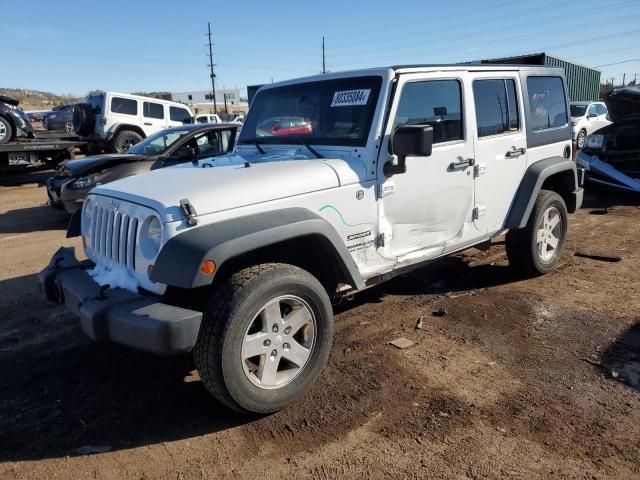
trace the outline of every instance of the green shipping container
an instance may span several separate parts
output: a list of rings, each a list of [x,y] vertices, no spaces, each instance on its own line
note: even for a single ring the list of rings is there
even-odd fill
[[[569,97],[570,101],[595,101],[599,100],[600,88],[600,80],[601,72],[589,67],[567,61],[552,55],[543,52],[527,55],[495,59],[481,60],[482,64],[514,64],[539,65],[555,67],[559,67],[564,69],[569,91]]]

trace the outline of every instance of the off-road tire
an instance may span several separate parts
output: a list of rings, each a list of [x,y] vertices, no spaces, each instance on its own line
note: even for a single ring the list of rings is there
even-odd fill
[[[0,144],[5,144],[10,142],[13,136],[13,130],[10,122],[6,119],[2,117],[0,117],[0,122],[4,128],[5,134],[1,139],[0,137]]]
[[[538,195],[526,226],[521,229],[513,229],[508,231],[506,237],[506,251],[511,267],[520,273],[534,276],[548,273],[556,267],[560,261],[567,234],[568,218],[566,205],[562,197],[555,192],[542,189]],[[562,228],[556,252],[551,260],[545,261],[541,258],[538,249],[537,236],[538,226],[544,213],[553,206],[559,212]]]
[[[584,146],[586,139],[587,133],[585,129],[581,129],[578,133],[576,137],[576,146],[578,150],[582,149]]]
[[[125,152],[128,148],[138,143],[143,140],[143,136],[134,131],[125,129],[118,132],[113,139],[111,143],[111,147],[114,153],[121,153]]]
[[[80,103],[75,105],[73,115],[73,119],[72,121],[74,130],[77,135],[85,137],[93,133],[95,128],[95,115],[92,106],[86,103]]]
[[[205,387],[220,403],[238,412],[263,414],[278,411],[304,394],[319,378],[327,363],[333,339],[333,314],[330,299],[320,282],[309,272],[288,264],[271,263],[253,266],[234,273],[217,289],[205,308],[203,320],[194,350],[195,363]],[[313,311],[316,319],[316,338],[306,365],[294,379],[283,387],[267,390],[254,385],[246,375],[243,369],[241,350],[247,328],[255,316],[266,303],[282,295],[295,295],[303,299]]]

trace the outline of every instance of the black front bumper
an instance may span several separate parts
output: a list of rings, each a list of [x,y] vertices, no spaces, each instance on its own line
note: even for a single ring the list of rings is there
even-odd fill
[[[88,264],[77,261],[73,248],[60,248],[53,257],[49,265],[38,276],[39,284],[46,297],[50,301],[65,305],[80,318],[81,328],[88,336],[97,341],[111,341],[149,352],[165,355],[177,354],[191,351],[195,344],[202,319],[202,313],[163,303],[153,296],[137,294],[118,288],[114,289],[101,287],[87,272]]]

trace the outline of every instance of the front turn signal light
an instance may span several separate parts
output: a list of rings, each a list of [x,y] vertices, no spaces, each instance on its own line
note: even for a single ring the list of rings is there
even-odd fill
[[[201,272],[206,276],[210,276],[214,274],[216,270],[216,265],[214,261],[210,260],[205,260],[201,263],[200,268]]]

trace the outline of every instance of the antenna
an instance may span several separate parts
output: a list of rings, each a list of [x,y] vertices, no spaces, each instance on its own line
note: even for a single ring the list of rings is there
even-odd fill
[[[213,57],[212,46],[213,48],[212,39],[212,35],[210,22],[208,22],[208,35],[209,59],[210,63],[208,65],[210,68],[210,73],[212,93],[212,97],[214,104],[214,113],[217,113],[217,105],[215,91],[215,80],[216,74],[215,76],[214,69],[215,65],[213,62]]]

